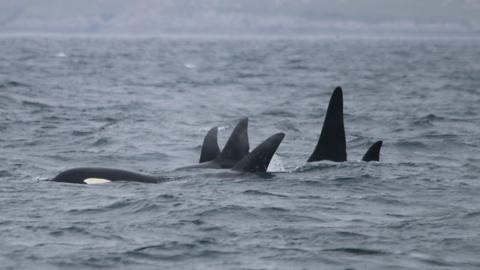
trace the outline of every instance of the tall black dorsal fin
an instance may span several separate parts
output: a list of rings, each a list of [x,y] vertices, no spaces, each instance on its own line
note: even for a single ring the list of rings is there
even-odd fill
[[[273,156],[283,139],[285,135],[284,133],[278,133],[268,138],[258,146],[250,153],[244,157],[241,161],[236,164],[233,170],[247,172],[266,172]]]
[[[318,142],[315,149],[308,160],[308,162],[311,162],[323,160],[328,160],[338,162],[347,161],[345,132],[344,128],[343,111],[343,96],[341,87],[336,87],[331,97],[321,132]]]
[[[231,168],[245,156],[249,153],[248,128],[248,118],[243,118],[245,119],[241,119],[233,131],[223,149],[219,155],[212,161],[216,163],[222,168]]]
[[[383,142],[384,141],[377,141],[370,147],[363,157],[362,160],[363,161],[369,162],[370,161],[379,161],[380,159],[380,152]]]
[[[218,127],[212,127],[207,133],[205,137],[202,145],[201,154],[200,158],[199,163],[207,162],[213,160],[220,154],[220,150],[218,144],[217,133],[218,135]]]

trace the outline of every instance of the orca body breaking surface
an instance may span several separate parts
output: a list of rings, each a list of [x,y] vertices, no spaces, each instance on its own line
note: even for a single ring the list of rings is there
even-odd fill
[[[307,162],[313,162],[325,160],[337,162],[342,162],[347,161],[346,141],[344,125],[343,102],[343,93],[341,87],[336,87],[331,96],[320,135],[316,146],[313,152]],[[380,157],[380,152],[383,141],[378,141],[371,146],[361,160],[366,162],[373,161],[379,161]]]
[[[231,169],[232,171],[243,172],[262,173],[267,171],[270,162],[274,154],[285,137],[285,133],[278,133],[273,135],[256,147],[253,151],[249,153],[248,124],[248,118],[244,118],[238,122],[221,152],[218,143],[218,128],[214,127],[208,131],[203,141],[199,164],[191,166],[179,168],[180,169],[206,168],[223,169]],[[326,160],[337,162],[343,162],[347,160],[346,145],[343,111],[343,95],[341,87],[336,87],[331,96],[320,135],[316,147],[307,162],[312,162]],[[168,179],[119,169],[105,168],[76,168],[62,172],[51,181],[85,184],[100,184],[118,181],[131,181],[147,183],[158,183]],[[363,157],[361,161],[379,161],[383,141],[378,141],[371,146]]]
[[[52,181],[59,182],[63,182],[79,184],[102,184],[117,181],[124,181],[148,183],[158,183],[167,180],[167,178],[147,175],[129,171],[109,168],[94,168],[86,167],[84,168],[77,168],[67,170],[57,175]],[[262,173],[266,172],[269,164],[273,156],[283,139],[285,135],[284,133],[277,133],[263,142],[250,153],[246,155],[232,167],[232,171],[243,172]]]
[[[67,170],[57,175],[52,181],[59,182],[63,182],[81,184],[93,184],[91,183],[99,184],[100,182],[104,183],[118,181],[130,181],[146,183],[155,183],[162,182],[163,178],[159,177],[151,176],[134,172],[119,169],[105,168],[86,167],[84,168],[76,168]]]
[[[221,152],[219,150],[217,138],[218,129],[215,127],[209,130],[203,142],[200,159],[200,164],[192,165],[179,168],[178,169],[210,168],[215,169],[231,169],[244,157],[249,154],[248,125],[248,118],[242,118],[235,127]]]

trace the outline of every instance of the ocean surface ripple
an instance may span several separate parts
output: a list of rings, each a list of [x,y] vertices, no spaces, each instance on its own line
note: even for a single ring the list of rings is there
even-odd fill
[[[477,40],[415,39],[228,39],[1,37],[0,42],[0,213],[0,269],[414,269],[480,269],[480,47]],[[275,132],[285,132],[286,136],[267,175],[237,174],[207,170],[177,171],[173,169],[198,162],[201,141],[209,127],[219,126],[219,141],[223,145],[236,122],[243,117],[248,117],[251,148]],[[348,162],[304,164],[316,143],[331,92],[339,84],[344,90]],[[65,169],[81,166],[96,166],[120,168],[168,177],[169,181],[160,184],[118,183],[103,185],[77,185],[45,181]],[[380,163],[364,163],[359,161],[369,145],[377,140],[384,140]]]

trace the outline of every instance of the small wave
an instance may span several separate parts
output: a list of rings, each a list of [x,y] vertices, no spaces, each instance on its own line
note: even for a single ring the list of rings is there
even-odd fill
[[[445,118],[444,117],[440,117],[434,114],[429,114],[422,117],[416,119],[411,123],[415,126],[432,126],[434,122],[439,121],[445,120]]]
[[[12,176],[12,174],[5,170],[0,170],[0,177],[8,177]]]
[[[459,137],[458,135],[454,134],[449,134],[443,133],[445,134],[435,133],[431,133],[429,134],[425,134],[424,137],[434,139],[452,140],[453,140]]]
[[[298,167],[293,171],[296,172],[307,172],[320,170],[337,167],[339,166],[339,163],[332,162],[328,161],[322,161],[318,162],[310,162]]]
[[[432,113],[428,114],[420,118],[420,119],[424,119],[432,121],[437,120],[443,120],[446,118],[444,117],[438,116]]]
[[[189,221],[193,224],[198,226],[201,225],[205,224],[205,221],[204,221],[200,219],[196,219]]]
[[[293,65],[289,67],[290,69],[295,70],[307,71],[312,69],[312,68],[306,65],[305,65],[295,64],[297,65]]]
[[[90,135],[94,133],[93,131],[83,131],[75,130],[71,132],[71,135],[74,136],[83,136]]]
[[[196,69],[197,67],[198,66],[192,63],[185,63],[184,66],[185,67],[189,69]]]
[[[127,255],[145,257],[150,259],[163,260],[178,260],[182,258],[190,257],[205,257],[210,258],[221,255],[231,254],[231,252],[204,248],[217,243],[216,239],[207,237],[207,238],[198,239],[192,243],[182,243],[175,241],[170,242],[161,244],[144,246],[126,252]]]
[[[67,54],[63,52],[56,52],[58,53],[54,54],[54,56],[59,58],[63,58],[67,57]]]
[[[290,121],[286,120],[280,120],[279,122],[274,125],[280,130],[288,130],[290,134],[291,133],[293,132],[298,133],[300,132],[300,129],[296,127],[296,125]]]
[[[104,137],[104,138],[97,139],[96,141],[92,143],[92,146],[101,146],[108,145],[109,143],[109,139]]]
[[[282,110],[268,110],[264,112],[263,111],[262,115],[270,116],[281,117],[292,118],[296,118],[296,115],[293,113]]]
[[[50,232],[49,234],[53,236],[62,236],[69,233],[72,234],[80,234],[85,235],[90,234],[88,231],[83,228],[75,226],[71,226],[63,228]]]
[[[142,212],[146,211],[149,212],[153,210],[158,210],[158,205],[152,203],[144,199],[140,200],[125,199],[123,200],[117,201],[107,205],[104,205],[93,208],[75,209],[68,210],[68,212],[75,214],[79,214],[80,215],[90,213],[90,214],[101,213],[116,210],[126,209],[134,213]]]
[[[44,108],[48,108],[53,106],[50,105],[39,101],[33,101],[25,100],[21,102],[23,103],[21,104],[34,107]]]
[[[16,81],[6,81],[2,83],[0,83],[0,89],[4,88],[17,87],[30,87],[30,85]]]
[[[288,59],[288,63],[293,64],[297,64],[303,62],[303,59],[299,58],[290,58],[292,59]]]
[[[394,146],[402,148],[415,149],[421,148],[425,148],[427,147],[424,143],[417,141],[400,141],[398,142],[393,144]]]
[[[268,196],[280,197],[283,198],[288,198],[288,196],[280,194],[271,193],[257,190],[247,190],[243,192],[244,194],[251,195]]]
[[[178,259],[188,254],[189,251],[193,250],[196,246],[195,244],[187,243],[180,243],[176,241],[172,241],[167,243],[155,245],[150,245],[137,248],[131,251],[126,252],[126,254],[135,256],[148,257],[155,259]]]
[[[175,196],[170,194],[161,194],[155,197],[161,199],[166,199],[170,200],[175,199],[179,199]]]
[[[265,207],[260,209],[261,211],[265,211],[270,213],[273,212],[289,212],[289,210],[281,207]]]
[[[200,218],[205,217],[209,217],[218,215],[227,214],[226,213],[234,215],[246,215],[250,216],[251,214],[248,209],[247,207],[243,207],[238,205],[230,205],[226,206],[212,209],[206,210],[197,214]]]
[[[473,211],[475,212],[470,212],[465,215],[465,218],[473,218],[480,217],[480,211]]]
[[[335,177],[330,180],[335,181],[339,181],[341,182],[354,181],[358,180],[362,177],[358,176],[360,177],[352,176],[337,176],[339,177]]]
[[[242,79],[255,78],[260,78],[267,77],[268,75],[264,73],[257,73],[243,72],[239,72],[238,74],[237,72],[237,77]]]
[[[324,249],[324,251],[331,251],[348,253],[356,255],[384,255],[389,254],[388,252],[384,251],[371,249],[359,248],[351,248],[347,247],[345,248],[340,248],[328,249]]]
[[[357,233],[346,231],[340,231],[336,232],[336,234],[344,237],[348,237],[363,238],[365,239],[369,237],[368,236],[363,234]]]
[[[425,263],[437,266],[450,266],[451,264],[442,260],[443,259],[437,258],[428,254],[420,253],[412,253],[408,255],[412,256],[411,257],[419,260]]]
[[[391,198],[384,195],[374,195],[372,196],[368,196],[364,198],[367,200],[369,200],[374,202],[386,204],[391,205],[396,205],[400,206],[401,205],[405,205],[405,202],[401,201],[397,199]]]

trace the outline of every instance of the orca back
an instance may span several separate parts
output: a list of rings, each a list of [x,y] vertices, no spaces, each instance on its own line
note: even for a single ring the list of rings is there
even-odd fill
[[[92,179],[99,179],[111,182],[114,181],[128,181],[148,183],[156,183],[162,181],[159,178],[151,176],[133,172],[122,170],[107,168],[76,168],[67,170],[57,175],[52,181],[59,182],[63,182],[81,184],[86,184],[85,180]]]

